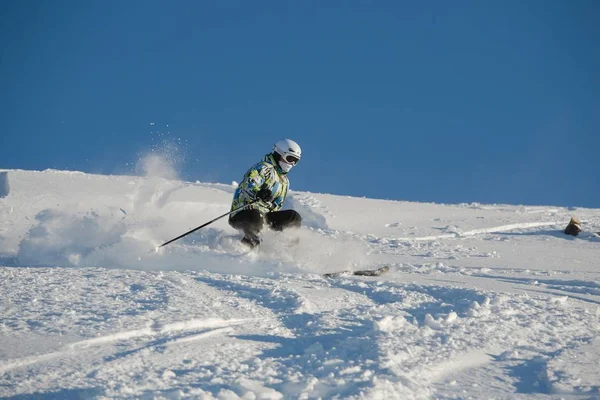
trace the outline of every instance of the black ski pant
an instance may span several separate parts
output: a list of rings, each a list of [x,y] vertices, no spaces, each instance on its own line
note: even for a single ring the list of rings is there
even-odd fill
[[[269,212],[263,216],[257,209],[245,209],[233,215],[229,220],[229,224],[236,229],[242,230],[247,237],[257,237],[265,223],[272,229],[278,231],[291,227],[300,227],[302,218],[299,213],[294,210],[288,210]]]

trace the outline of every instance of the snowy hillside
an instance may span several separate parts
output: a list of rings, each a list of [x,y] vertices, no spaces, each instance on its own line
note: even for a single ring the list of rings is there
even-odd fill
[[[0,170],[0,397],[19,399],[139,398],[252,399],[366,398],[371,399],[481,399],[600,399],[600,237],[600,210],[472,204],[450,205],[398,202],[292,191],[286,207],[298,210],[304,218],[302,229],[285,233],[265,232],[263,247],[250,253],[239,243],[240,235],[221,220],[154,253],[154,247],[229,210],[233,185],[197,183],[146,177],[88,175],[80,172]],[[321,276],[326,272],[387,265],[391,271],[377,278],[346,276],[330,279]],[[584,231],[576,238],[561,233],[573,215],[582,220]]]

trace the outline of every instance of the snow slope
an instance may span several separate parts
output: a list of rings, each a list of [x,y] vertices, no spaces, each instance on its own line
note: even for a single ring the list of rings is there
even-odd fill
[[[291,193],[287,206],[297,209],[304,217],[302,229],[283,234],[266,231],[264,247],[249,253],[239,242],[240,235],[222,220],[155,253],[154,247],[229,210],[233,185],[184,182],[158,178],[90,175],[77,172],[1,170],[0,181],[0,397],[17,399],[140,398],[272,399],[289,398],[448,399],[452,398],[537,399],[599,399],[600,391],[600,239],[592,233],[600,231],[600,210],[472,204],[450,205],[401,202],[298,192]],[[321,273],[375,266],[389,263],[392,271],[378,278],[352,277],[324,279]],[[584,232],[574,239],[561,233],[573,214],[582,219]]]

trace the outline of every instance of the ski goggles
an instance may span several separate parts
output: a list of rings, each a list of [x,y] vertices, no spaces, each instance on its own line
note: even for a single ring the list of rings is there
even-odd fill
[[[298,163],[300,159],[298,157],[291,155],[285,155],[287,156],[281,158],[288,164],[294,165]]]

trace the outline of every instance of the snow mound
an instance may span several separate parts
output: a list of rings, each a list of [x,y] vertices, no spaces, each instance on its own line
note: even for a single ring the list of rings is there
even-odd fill
[[[600,231],[600,210],[576,209],[584,230],[577,238],[561,233],[573,210],[563,208],[473,204],[445,205],[399,202],[300,192],[291,193],[285,207],[294,207],[304,218],[302,228],[283,232],[264,231],[261,248],[251,251],[240,243],[241,235],[222,219],[157,251],[156,246],[228,211],[235,186],[176,180],[173,168],[150,156],[140,166],[148,176],[102,176],[69,171],[8,171],[3,179],[11,185],[0,198],[0,329],[0,398],[106,398],[233,399],[342,398],[346,399],[597,398],[600,391],[600,272],[598,268],[598,239],[590,233]],[[378,277],[342,276],[328,280],[322,273],[389,265],[389,272]]]

